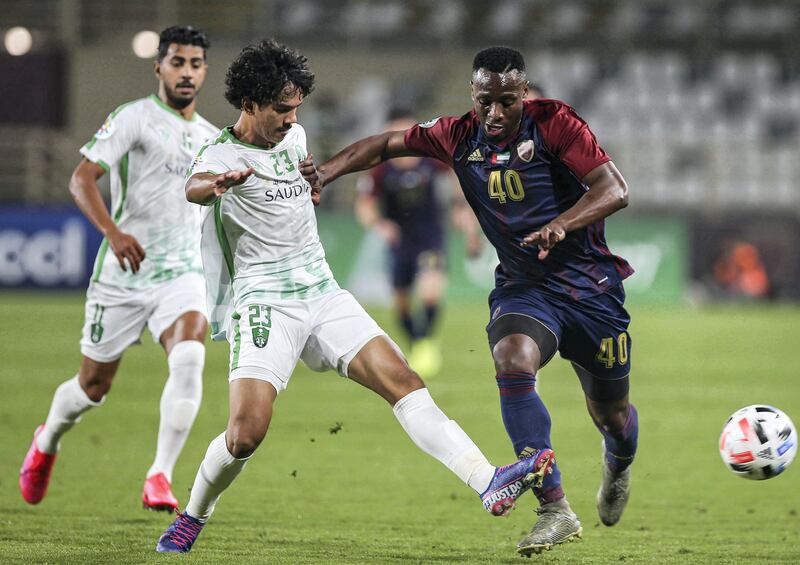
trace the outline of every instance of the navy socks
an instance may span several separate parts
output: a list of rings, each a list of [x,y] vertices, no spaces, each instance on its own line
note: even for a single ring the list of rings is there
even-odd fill
[[[439,309],[439,304],[432,305],[424,305],[415,317],[410,311],[400,314],[400,320],[403,328],[406,332],[410,341],[414,341],[418,339],[422,339],[430,336],[433,330],[433,327],[438,317]]]
[[[615,472],[620,472],[626,469],[633,461],[637,449],[638,437],[638,414],[634,405],[630,404],[627,420],[623,428],[618,432],[611,432],[604,429],[595,423],[604,438],[606,449],[606,459],[610,469]]]
[[[518,457],[530,456],[545,448],[552,448],[550,440],[551,419],[545,406],[535,389],[535,375],[527,372],[501,372],[496,375],[500,396],[501,413],[505,427]],[[560,473],[555,461],[552,466],[553,473],[546,475],[541,489],[533,489],[542,504],[563,498],[563,491],[560,485]]]

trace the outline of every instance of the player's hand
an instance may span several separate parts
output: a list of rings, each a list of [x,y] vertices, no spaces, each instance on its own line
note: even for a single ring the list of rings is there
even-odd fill
[[[520,245],[524,247],[535,245],[539,246],[538,260],[544,260],[548,255],[550,250],[559,242],[565,239],[566,235],[566,231],[560,221],[554,220],[540,229],[524,237]]]
[[[106,234],[107,240],[119,263],[122,270],[127,272],[126,260],[133,274],[139,271],[141,262],[144,260],[146,255],[144,250],[136,238],[117,229]]]
[[[321,192],[324,185],[324,175],[315,166],[313,159],[313,154],[309,154],[299,165],[299,170],[303,177],[309,184],[311,188],[312,203],[317,206],[320,202]]]
[[[391,248],[400,243],[401,235],[400,228],[396,223],[389,220],[381,219],[374,226],[375,229]]]
[[[244,170],[234,171],[229,171],[225,173],[217,175],[213,182],[212,188],[213,187],[214,194],[217,198],[228,191],[231,187],[243,184],[251,175],[255,173],[255,169],[251,167]]]

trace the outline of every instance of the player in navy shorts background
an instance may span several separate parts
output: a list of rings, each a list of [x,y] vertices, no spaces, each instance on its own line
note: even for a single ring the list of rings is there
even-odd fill
[[[452,200],[454,220],[460,219],[459,225],[467,224],[470,229],[462,228],[466,232],[468,249],[473,255],[479,251],[480,244],[474,219],[460,194],[455,202],[453,197],[458,189],[450,169],[436,160],[411,156],[384,162],[359,178],[355,210],[358,219],[365,228],[374,230],[387,243],[394,308],[410,345],[409,364],[424,377],[430,378],[439,372],[441,365],[441,353],[432,336],[440,312],[442,297],[446,284],[446,216]],[[398,107],[390,110],[387,131],[405,130],[416,124],[408,109]]]
[[[432,157],[453,168],[466,198],[500,261],[496,271],[496,285],[489,298],[488,338],[494,360],[503,421],[518,457],[529,457],[550,446],[551,417],[535,388],[535,375],[557,352],[570,361],[581,382],[590,415],[603,437],[603,475],[596,505],[601,521],[610,527],[619,521],[630,493],[630,467],[637,448],[638,416],[628,397],[631,343],[622,281],[634,272],[628,263],[608,250],[604,235],[604,218],[627,205],[628,185],[598,142],[586,123],[566,103],[551,99],[528,100],[528,84],[523,57],[518,51],[505,47],[489,47],[474,57],[471,84],[473,110],[461,116],[440,117],[407,129],[372,136],[352,144],[317,168],[309,161],[301,171],[316,191],[343,174],[374,167],[386,159],[411,155]],[[557,464],[535,493],[540,503],[536,525],[518,544],[519,553],[527,556],[580,536],[582,525],[566,501]]]

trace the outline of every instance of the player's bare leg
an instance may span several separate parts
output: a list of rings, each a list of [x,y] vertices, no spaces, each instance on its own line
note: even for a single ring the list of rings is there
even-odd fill
[[[517,498],[548,472],[551,459],[546,452],[542,457],[517,462],[506,467],[496,468],[492,466],[478,448],[455,421],[449,419],[434,402],[418,375],[412,371],[394,344],[384,336],[378,336],[369,341],[352,360],[348,367],[348,376],[353,380],[377,393],[393,406],[393,410],[402,427],[418,447],[444,464],[479,495],[485,508],[494,515],[505,515],[512,509]]]
[[[551,424],[550,416],[535,387],[535,376],[540,366],[542,356],[538,345],[529,335],[512,333],[499,340],[492,351],[497,373],[496,377],[500,393],[502,415],[507,432],[519,457],[530,458],[546,450],[552,452],[549,435]],[[526,556],[549,549],[556,545],[581,537],[582,530],[580,522],[567,501],[560,484],[560,474],[554,460],[548,475],[534,491],[541,505],[537,510],[538,518],[531,531],[517,544],[517,552]]]
[[[417,278],[417,292],[420,299],[424,304],[438,304],[441,300],[446,288],[447,280],[445,274],[442,269],[437,267],[435,268],[429,268],[421,270]]]
[[[364,345],[348,366],[348,377],[358,383],[375,392],[392,405],[414,391],[425,388],[424,382],[420,378],[408,365],[397,347],[385,337],[380,336],[374,338]]]
[[[109,362],[99,362],[83,356],[79,374],[61,384],[55,392],[46,422],[38,427],[20,470],[19,486],[24,499],[31,504],[38,504],[45,496],[53,467],[60,444],[60,438],[77,423],[84,412],[101,404],[105,395],[110,389],[112,381],[120,364],[120,359]]]
[[[619,521],[629,499],[631,487],[631,465],[635,451],[638,432],[638,418],[635,408],[629,403],[627,394],[623,399],[611,402],[599,402],[586,397],[587,408],[594,422],[605,438],[602,443],[602,479],[596,500],[598,515],[605,526],[613,526]]]
[[[207,330],[207,320],[201,312],[191,311],[182,315],[161,334],[159,340],[167,355],[169,374],[160,399],[160,420],[155,458],[146,475],[142,497],[143,507],[153,510],[175,511],[179,503],[172,492],[171,485],[174,466],[188,436],[202,400],[202,374],[205,357],[204,341]]]
[[[83,356],[78,378],[81,388],[89,399],[96,403],[102,402],[105,396],[110,390],[114,378],[121,362],[121,358],[110,362],[99,362]]]
[[[162,332],[159,341],[167,354],[169,356],[175,345],[183,341],[191,340],[204,343],[208,328],[208,324],[205,315],[200,312],[192,311],[181,316],[170,326]]]
[[[226,431],[215,438],[210,444],[196,476],[185,512],[181,513],[160,538],[156,548],[158,552],[186,553],[190,550],[205,523],[210,517],[221,494],[233,481],[243,469],[250,456],[254,453],[267,433],[277,392],[273,385],[263,380],[241,378],[231,381],[229,391],[230,414]]]

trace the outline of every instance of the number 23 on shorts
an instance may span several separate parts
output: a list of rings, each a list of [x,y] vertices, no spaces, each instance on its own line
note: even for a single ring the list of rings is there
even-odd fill
[[[261,348],[265,347],[268,341],[271,325],[271,307],[260,304],[248,305],[248,320],[252,333],[253,342],[256,347]]]

